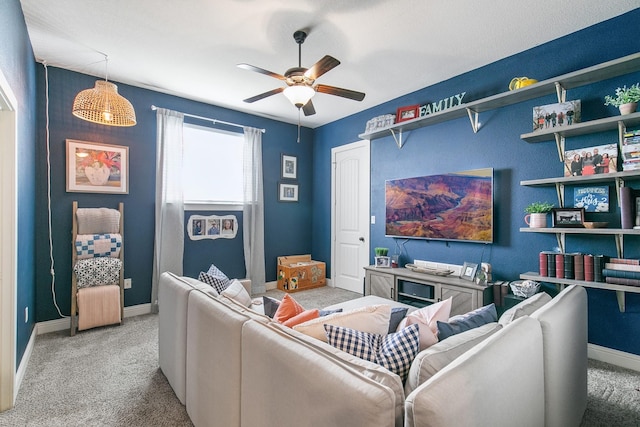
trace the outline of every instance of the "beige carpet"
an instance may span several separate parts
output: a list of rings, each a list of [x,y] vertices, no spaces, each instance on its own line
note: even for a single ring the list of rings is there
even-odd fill
[[[14,409],[0,414],[0,427],[113,426],[192,426],[184,408],[177,399],[158,366],[157,351],[157,315],[145,315],[126,319],[124,325],[100,328],[78,333],[74,338],[64,331],[38,336]],[[640,373],[619,368],[596,361],[589,361],[589,402],[581,427],[608,426],[624,427],[640,426]],[[306,308],[319,308],[351,299],[359,295],[351,292],[326,287],[292,294],[295,299]],[[281,299],[282,292],[273,289],[265,294]]]

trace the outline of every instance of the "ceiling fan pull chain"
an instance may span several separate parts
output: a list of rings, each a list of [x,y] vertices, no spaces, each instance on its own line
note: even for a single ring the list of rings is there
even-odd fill
[[[300,143],[300,129],[301,125],[300,120],[301,122],[300,111],[302,109],[298,108],[298,130],[297,139],[297,143]]]

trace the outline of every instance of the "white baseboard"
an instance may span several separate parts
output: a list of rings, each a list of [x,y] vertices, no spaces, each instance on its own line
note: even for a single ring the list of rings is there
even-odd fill
[[[41,322],[37,322],[35,330],[37,331],[37,335],[68,329],[70,329],[70,317]],[[151,303],[143,304],[129,306],[124,308],[124,318],[147,314],[151,313]]]
[[[17,370],[15,378],[14,391],[14,403],[15,401],[22,382],[26,373],[27,366],[31,356],[34,348],[37,331],[37,325],[32,331],[30,338],[20,363]]]
[[[640,356],[593,344],[588,344],[588,356],[589,358],[604,362],[628,369],[640,372]]]

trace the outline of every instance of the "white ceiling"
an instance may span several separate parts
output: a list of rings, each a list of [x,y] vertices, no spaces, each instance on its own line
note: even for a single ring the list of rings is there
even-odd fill
[[[308,68],[325,55],[331,55],[341,61],[340,65],[319,78],[317,82],[367,93],[363,102],[319,93],[313,98],[316,114],[302,119],[302,125],[314,128],[479,67],[637,8],[639,0],[535,0],[295,0],[20,0],[37,62],[104,78],[105,74],[104,54],[108,55],[108,75],[111,80],[297,124],[298,112],[281,93],[248,105],[241,100],[284,85],[281,80],[235,67],[239,63],[246,63],[281,74],[298,63],[298,50],[292,34],[299,29],[306,29],[309,35],[302,47],[302,66]]]

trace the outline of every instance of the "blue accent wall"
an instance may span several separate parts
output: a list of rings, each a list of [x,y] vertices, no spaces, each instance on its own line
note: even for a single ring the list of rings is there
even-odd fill
[[[17,177],[18,217],[17,232],[19,238],[17,252],[17,307],[16,311],[17,323],[16,360],[19,366],[35,324],[36,311],[35,296],[35,223],[34,219],[35,209],[36,168],[34,168],[36,147],[35,139],[36,117],[35,62],[19,0],[0,1],[0,67],[18,102],[18,120]],[[24,309],[29,308],[29,321],[25,322]],[[8,141],[0,141],[4,144]]]
[[[516,280],[524,271],[537,271],[538,252],[557,247],[555,236],[519,232],[519,227],[525,227],[523,210],[528,203],[539,200],[558,201],[553,187],[536,188],[519,186],[521,180],[563,176],[563,168],[554,142],[526,143],[519,136],[532,131],[532,110],[534,106],[557,103],[556,95],[551,95],[480,114],[481,129],[475,135],[467,117],[404,133],[404,148],[399,149],[391,136],[371,141],[371,215],[376,216],[376,224],[371,226],[370,247],[389,247],[391,253],[401,250],[403,264],[418,259],[458,264],[465,262],[491,262],[495,279]],[[513,76],[526,76],[542,80],[638,52],[640,9],[396,99],[368,110],[316,129],[314,146],[313,257],[328,260],[331,252],[330,231],[330,178],[331,148],[358,140],[368,119],[382,114],[393,113],[401,106],[433,102],[466,91],[465,102],[504,92]],[[395,239],[385,237],[384,226],[385,211],[384,180],[467,170],[478,168],[494,168],[494,244]],[[589,289],[589,339],[592,343],[640,355],[640,295],[627,293],[625,313],[619,313],[615,292]],[[580,99],[582,103],[582,120],[586,121],[619,114],[616,108],[603,106],[603,97],[623,85],[630,85],[640,81],[639,72],[568,91],[567,100]],[[616,248],[613,236],[569,236],[566,250],[616,255]],[[617,131],[566,139],[567,149],[617,142]],[[587,220],[609,221],[613,227],[620,225],[619,213],[613,202],[610,214],[587,214]],[[625,257],[640,258],[640,238],[626,237],[625,242]],[[616,187],[611,183],[612,200]]]
[[[111,127],[85,122],[71,115],[72,102],[79,91],[94,86],[96,78],[49,66],[50,123],[53,233],[57,300],[63,314],[69,314],[70,306],[72,201],[77,200],[80,207],[117,207],[119,201],[124,201],[124,219],[125,277],[132,278],[132,288],[125,291],[125,306],[149,303],[150,297],[153,257],[155,201],[156,114],[150,107],[154,105],[187,113],[267,129],[262,139],[263,147],[265,218],[265,256],[267,282],[276,280],[276,260],[278,256],[311,252],[311,224],[312,130],[302,128],[302,142],[297,144],[297,126],[118,83],[119,93],[126,97],[135,107],[138,124],[128,128]],[[129,194],[66,193],[65,166],[66,139],[129,146]],[[192,241],[185,235],[184,271],[186,275],[197,277],[198,273],[214,262],[231,277],[245,277],[241,229],[234,240],[224,239]],[[48,252],[47,245],[38,245],[36,269],[37,279],[37,322],[58,318],[50,289]],[[40,120],[38,143],[42,149],[38,150],[37,239],[42,242],[47,240],[45,131],[44,120]],[[281,203],[276,200],[282,153],[298,156],[299,203]],[[41,66],[38,70],[38,94],[40,117],[44,117],[44,70]],[[190,214],[207,215],[211,212],[185,212],[185,229]],[[236,213],[241,224],[242,213]],[[214,212],[221,215],[231,212]]]

